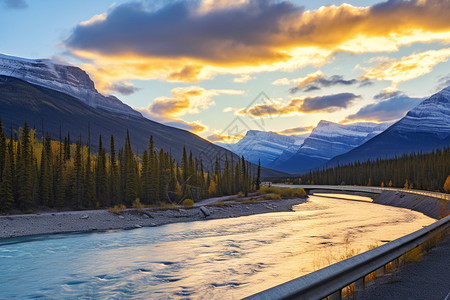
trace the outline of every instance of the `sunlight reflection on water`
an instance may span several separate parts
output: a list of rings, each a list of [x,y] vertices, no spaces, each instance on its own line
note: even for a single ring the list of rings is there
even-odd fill
[[[431,224],[434,220],[419,213],[404,209],[357,201],[311,196],[308,202],[294,207],[295,212],[274,213],[226,219],[174,224],[126,231],[84,234],[68,234],[12,239],[0,241],[0,298],[29,298],[34,297],[55,298],[156,298],[160,299],[177,298],[240,298],[292,279],[339,260],[351,251],[366,251],[370,245],[381,245],[383,240],[392,240]],[[370,201],[369,198],[345,195],[349,199]]]

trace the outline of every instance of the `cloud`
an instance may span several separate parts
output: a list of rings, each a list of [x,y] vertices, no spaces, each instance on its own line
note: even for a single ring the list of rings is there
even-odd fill
[[[447,61],[450,56],[450,47],[438,50],[431,50],[413,54],[397,59],[381,58],[379,63],[373,67],[366,68],[362,78],[368,79],[383,80],[391,81],[393,89],[401,82],[417,78],[431,72],[434,66],[442,62]]]
[[[109,90],[113,92],[117,92],[123,95],[129,95],[134,93],[139,90],[140,90],[140,88],[134,87],[132,84],[124,82],[119,82],[117,83],[113,83],[109,88]]]
[[[450,42],[450,25],[448,21],[449,1],[430,0],[390,1],[370,7],[355,7],[347,4],[323,7],[316,10],[306,11],[301,7],[285,1],[263,0],[233,1],[231,6],[227,1],[203,1],[171,1],[153,10],[140,2],[127,3],[114,7],[108,12],[78,25],[64,43],[68,50],[74,55],[92,61],[90,71],[99,83],[135,79],[157,79],[192,82],[212,78],[218,74],[229,74],[238,75],[280,70],[289,71],[309,65],[322,65],[334,52],[343,51],[355,53],[395,51],[401,46],[419,42]]]
[[[199,76],[201,71],[203,67],[199,65],[187,65],[182,67],[179,71],[175,71],[169,74],[167,78],[168,81],[181,82],[195,82],[199,80]]]
[[[435,90],[435,92],[438,92],[445,88],[450,86],[450,74],[447,75],[439,79],[439,81],[438,85]]]
[[[405,114],[424,100],[420,98],[411,98],[403,94],[399,96],[395,96],[389,99],[373,104],[368,105],[362,108],[355,114],[350,115],[346,117],[346,121],[373,121],[380,122],[395,121],[405,116]]]
[[[167,122],[163,124],[170,126],[186,130],[197,134],[205,131],[209,128],[207,126],[203,124],[199,121],[189,122],[187,122],[183,120],[175,120]]]
[[[223,109],[223,112],[227,113],[228,112],[235,112],[237,109],[233,107],[227,107]]]
[[[226,143],[234,143],[238,141],[244,137],[244,134],[226,135],[217,131],[212,134],[208,136],[207,137],[208,140],[213,143],[219,142]]]
[[[278,79],[271,83],[274,85],[289,85],[291,84],[291,80],[290,80],[286,78],[282,78]]]
[[[278,132],[278,133],[283,134],[289,135],[296,134],[303,134],[311,132],[314,127],[315,126],[307,126],[303,127],[298,127],[286,129]]]
[[[28,7],[28,5],[25,0],[0,0],[0,2],[4,8],[11,9],[24,9]]]
[[[137,108],[145,117],[168,125],[184,129],[194,132],[203,132],[208,128],[199,121],[191,122],[187,122],[179,118],[185,115],[198,113],[215,104],[212,98],[219,95],[238,95],[244,92],[239,90],[215,89],[208,90],[198,86],[190,86],[188,87],[179,87],[171,90],[172,97],[158,97],[147,107]]]
[[[329,87],[337,85],[353,85],[359,83],[360,87],[365,86],[372,84],[371,80],[365,79],[355,79],[345,80],[342,75],[327,76],[319,70],[309,74],[307,76],[293,79],[290,80],[286,78],[277,79],[271,84],[278,85],[284,85],[295,84],[295,87],[290,89],[290,93],[293,94],[301,90],[305,92],[311,92],[309,91],[319,90],[324,87]]]
[[[391,92],[383,91],[376,95],[374,97],[375,100],[385,100],[390,99],[396,97],[406,97],[406,94],[402,92],[397,90],[398,91]]]
[[[208,90],[198,86],[190,86],[188,87],[183,87],[175,88],[171,90],[172,97],[158,97],[146,108],[138,108],[139,111],[144,113],[149,116],[152,116],[156,118],[168,118],[179,117],[188,114],[194,114],[206,109],[215,104],[212,100],[212,97],[225,94],[232,95],[238,95],[243,93],[243,91],[235,90],[220,90],[214,89]]]
[[[233,80],[233,82],[238,83],[245,83],[250,80],[254,79],[254,77],[252,77],[248,74],[243,74],[238,77],[235,77]]]
[[[286,105],[278,107],[273,104],[262,104],[256,105],[248,109],[240,109],[237,113],[241,115],[249,114],[256,117],[260,117],[270,115],[289,115],[301,113],[307,113],[326,112],[331,113],[348,107],[353,104],[356,99],[360,98],[360,96],[350,93],[341,93],[337,94],[314,97],[309,97],[301,99],[293,99]]]

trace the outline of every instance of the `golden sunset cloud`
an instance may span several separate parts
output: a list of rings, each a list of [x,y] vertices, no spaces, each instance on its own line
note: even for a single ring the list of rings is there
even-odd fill
[[[426,0],[414,1],[390,1],[370,7],[355,7],[351,5],[330,6],[308,11],[287,2],[265,1],[235,1],[229,6],[226,1],[220,1],[216,9],[210,0],[197,3],[175,2],[153,12],[140,3],[129,3],[115,7],[112,11],[95,17],[78,25],[64,44],[76,56],[93,61],[88,70],[93,76],[101,89],[107,90],[111,82],[138,79],[157,79],[170,81],[193,82],[210,79],[219,74],[243,75],[236,80],[245,81],[251,74],[270,71],[290,71],[309,65],[319,66],[327,61],[334,52],[341,51],[356,53],[397,51],[400,46],[435,41],[450,43],[450,23],[448,19],[450,1]],[[367,78],[373,78],[378,74],[375,70],[367,73]],[[414,76],[404,76],[405,81]]]
[[[392,82],[392,87],[388,88],[385,92],[395,92],[397,84],[401,82],[417,78],[431,72],[434,66],[449,59],[450,55],[450,48],[447,48],[439,50],[431,50],[414,54],[397,59],[382,58],[376,66],[365,69],[365,74],[361,77],[368,79],[386,80]]]
[[[180,119],[181,116],[198,113],[215,104],[212,98],[219,95],[239,95],[244,92],[239,90],[219,89],[212,89],[208,90],[198,86],[190,86],[188,87],[183,87],[175,88],[171,90],[172,97],[158,97],[147,107],[137,108],[144,116],[152,120],[158,121],[168,125],[188,130],[195,133],[203,132],[207,130],[207,126],[201,123],[201,121],[188,122]]]
[[[183,87],[175,88],[171,90],[172,97],[159,97],[153,100],[153,102],[146,108],[139,108],[138,110],[148,116],[158,118],[167,118],[169,119],[182,116],[188,114],[198,113],[215,104],[212,100],[212,97],[219,95],[238,95],[243,94],[243,91],[238,90],[216,89],[212,89],[208,90],[198,86],[191,86],[187,87]]]

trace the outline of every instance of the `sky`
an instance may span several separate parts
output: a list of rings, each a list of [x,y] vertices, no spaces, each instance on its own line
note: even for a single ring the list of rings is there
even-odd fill
[[[450,18],[450,0],[330,1],[326,0],[304,1],[240,0],[151,1],[65,0],[0,0],[0,53],[32,59],[48,58],[60,63],[76,65],[88,72],[100,92],[114,95],[150,119],[191,131],[213,142],[236,142],[249,129],[272,131],[287,135],[308,133],[321,120],[343,123],[364,122],[392,122],[398,120],[422,100],[450,84]]]

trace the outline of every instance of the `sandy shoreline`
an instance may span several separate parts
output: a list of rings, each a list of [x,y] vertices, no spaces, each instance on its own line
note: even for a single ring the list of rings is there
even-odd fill
[[[211,215],[205,216],[200,207],[195,207],[191,209],[178,209],[160,210],[144,209],[140,210],[130,209],[125,210],[122,214],[115,214],[105,210],[72,211],[21,215],[4,216],[0,216],[0,239],[43,234],[101,231],[119,229],[127,229],[156,226],[172,223],[181,222],[186,222],[234,217],[273,212],[277,212],[290,211],[293,205],[306,202],[306,199],[284,199],[282,200],[270,200],[258,201],[250,203],[241,203],[237,202],[222,206],[205,206]]]

